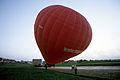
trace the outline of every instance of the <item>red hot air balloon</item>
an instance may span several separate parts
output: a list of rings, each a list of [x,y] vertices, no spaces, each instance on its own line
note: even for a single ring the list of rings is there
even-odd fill
[[[54,6],[49,6],[40,11],[40,12],[37,17],[35,23],[34,28],[35,38],[38,46],[41,52],[43,57],[45,60],[47,64],[49,64],[53,65],[68,59],[77,55],[84,51],[87,48],[91,41],[92,37],[92,31],[90,25],[87,20],[86,20],[84,16],[83,16],[79,13],[72,9],[64,6],[58,5],[52,5]]]

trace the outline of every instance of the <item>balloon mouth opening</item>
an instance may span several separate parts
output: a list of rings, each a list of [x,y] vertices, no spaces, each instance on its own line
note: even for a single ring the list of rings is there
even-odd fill
[[[53,67],[51,66],[55,67],[55,64],[45,64],[49,67]]]

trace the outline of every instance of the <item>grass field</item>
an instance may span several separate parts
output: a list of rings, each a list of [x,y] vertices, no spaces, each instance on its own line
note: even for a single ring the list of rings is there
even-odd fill
[[[52,70],[49,70],[41,69],[33,67],[33,65],[25,64],[0,64],[0,80],[96,80],[95,78],[91,78],[83,77],[67,74],[60,72]]]
[[[95,60],[97,61],[84,61],[76,62],[62,63],[56,64],[56,66],[71,66],[72,64],[76,64],[78,66],[120,66],[120,60],[116,60],[106,61],[101,60],[99,61]]]
[[[118,75],[120,75],[120,71],[116,70],[90,70],[81,69],[77,70],[77,75],[82,76],[89,78],[93,78],[91,79],[95,78],[93,79],[106,80],[110,80],[108,79],[113,80],[120,80],[120,76]],[[66,73],[74,74],[74,70],[64,69],[56,69],[56,71],[58,71]]]

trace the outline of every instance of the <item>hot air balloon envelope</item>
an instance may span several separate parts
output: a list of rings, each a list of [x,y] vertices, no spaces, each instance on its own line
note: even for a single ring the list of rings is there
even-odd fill
[[[52,5],[54,6],[49,6],[40,11],[40,12],[37,17],[35,23],[34,28],[35,38],[38,46],[41,52],[43,57],[45,60],[47,64],[51,64],[52,65],[58,63],[75,56],[79,54],[85,50],[87,48],[91,41],[92,37],[92,31],[90,25],[87,20],[86,20],[84,16],[83,16],[79,13],[72,9],[64,6],[58,5]]]

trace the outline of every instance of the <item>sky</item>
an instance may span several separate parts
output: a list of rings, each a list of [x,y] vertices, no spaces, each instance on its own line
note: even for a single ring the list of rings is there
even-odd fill
[[[120,59],[120,12],[120,1],[118,0],[0,0],[0,57],[18,60],[31,60],[34,58],[39,58],[44,60],[39,50],[34,37],[34,26],[35,20],[39,12],[44,8],[51,5],[61,5],[69,7],[75,10],[81,14],[87,19],[91,26],[93,35],[92,38],[92,40],[90,44],[86,50],[79,55],[69,59],[72,60],[76,60],[85,59],[89,60],[100,59]]]

